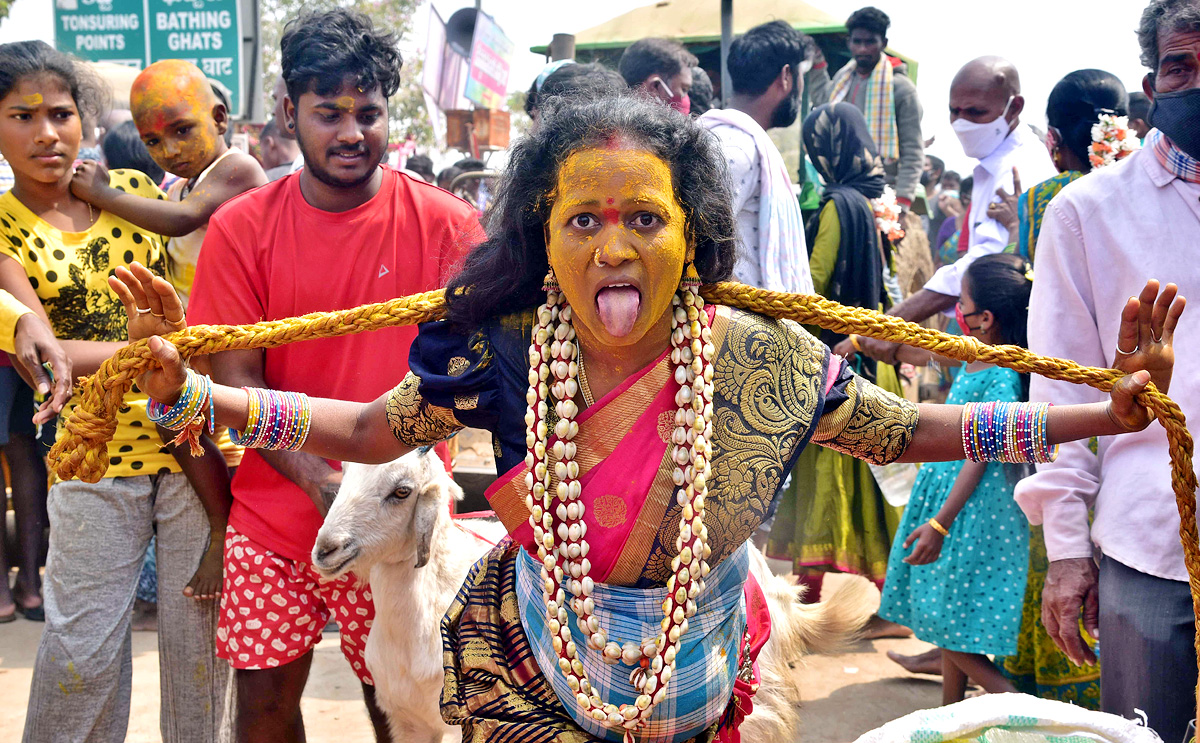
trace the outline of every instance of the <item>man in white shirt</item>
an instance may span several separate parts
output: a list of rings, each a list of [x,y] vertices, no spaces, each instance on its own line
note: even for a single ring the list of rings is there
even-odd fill
[[[1200,325],[1185,320],[1173,336],[1124,340],[1122,349],[1112,346],[1126,301],[1151,278],[1178,283],[1181,294],[1195,296],[1200,290],[1200,130],[1194,125],[1200,106],[1200,0],[1152,0],[1139,29],[1143,63],[1152,69],[1143,89],[1155,102],[1145,148],[1066,187],[1047,207],[1038,241],[1028,329],[1030,349],[1038,353],[1071,359],[1088,366],[1109,367],[1122,356],[1136,365],[1138,350],[1159,341],[1174,345],[1177,374],[1169,392],[1190,421],[1200,420],[1200,390],[1191,371],[1200,359]],[[1084,441],[1063,445],[1055,462],[1037,467],[1037,473],[1018,484],[1015,497],[1033,524],[1042,523],[1050,564],[1043,593],[1043,621],[1052,638],[1075,663],[1095,660],[1079,635],[1079,615],[1090,635],[1102,637],[1101,709],[1130,719],[1142,712],[1164,741],[1180,741],[1194,713],[1196,680],[1195,621],[1179,534],[1180,523],[1170,476],[1167,439],[1163,427],[1154,424],[1140,433],[1101,440],[1095,455]],[[1098,390],[1032,377],[1029,399],[1064,404],[1102,400]]]
[[[784,21],[773,21],[753,28],[732,42],[727,64],[734,90],[726,110],[711,109],[697,120],[719,138],[730,175],[737,226],[738,245],[734,276],[741,283],[776,291],[809,293],[813,291],[801,212],[782,156],[768,136],[767,129],[791,126],[798,117],[801,87],[800,67],[805,57],[803,36]]]
[[[1038,183],[1054,175],[1056,171],[1045,146],[1029,126],[1019,120],[1025,104],[1017,71],[1011,63],[999,57],[982,57],[966,64],[956,75],[951,86],[949,103],[951,123],[967,155],[980,160],[974,169],[970,212],[964,226],[967,242],[967,252],[953,264],[941,267],[922,289],[892,308],[888,313],[916,322],[953,308],[959,296],[962,278],[970,264],[980,256],[1001,252],[1014,238],[994,216],[1000,190],[1014,192],[1014,169],[1025,183]],[[889,363],[894,361],[898,344],[859,337],[859,345],[872,357]],[[856,350],[847,340],[837,346],[836,352],[849,355]]]

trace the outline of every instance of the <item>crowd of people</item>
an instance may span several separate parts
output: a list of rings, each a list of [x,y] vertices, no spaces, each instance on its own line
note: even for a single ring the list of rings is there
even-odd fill
[[[0,435],[16,517],[16,580],[0,582],[0,621],[44,620],[26,718],[25,741],[123,741],[129,720],[134,603],[157,603],[164,740],[304,741],[300,701],[323,630],[334,622],[379,741],[390,737],[362,651],[375,614],[369,585],[352,575],[325,582],[312,564],[317,532],[341,482],[341,462],[384,462],[441,443],[466,426],[491,431],[499,477],[487,497],[511,536],[475,565],[441,625],[446,662],[441,714],[470,740],[561,741],[649,734],[668,739],[735,740],[758,684],[756,658],[771,630],[760,587],[748,574],[752,541],[818,598],[828,571],[861,574],[883,593],[868,636],[915,635],[933,649],[892,659],[912,672],[941,674],[946,705],[964,699],[970,681],[989,693],[1019,691],[1146,721],[1165,741],[1182,741],[1195,713],[1195,626],[1163,431],[1134,399],[1151,381],[1197,418],[1195,385],[1171,384],[1173,366],[1190,361],[1196,334],[1182,317],[1200,210],[1200,0],[1150,0],[1136,31],[1147,72],[1140,94],[1100,69],[1066,73],[1045,101],[1046,131],[1033,128],[1017,68],[996,55],[964,61],[943,104],[973,170],[964,177],[924,151],[922,102],[902,60],[887,54],[889,16],[869,6],[846,19],[848,63],[832,72],[819,45],[781,20],[760,24],[734,39],[726,58],[731,90],[721,90],[680,42],[647,37],[626,48],[616,68],[564,59],[545,66],[525,97],[532,126],[498,171],[467,157],[435,174],[430,155],[407,152],[399,168],[388,166],[388,101],[401,84],[397,37],[349,9],[304,13],[285,27],[274,111],[251,154],[229,144],[230,115],[219,90],[189,61],[161,60],[136,76],[126,121],[106,110],[103,87],[79,61],[36,41],[0,44],[0,149],[13,181],[0,198],[0,346],[13,361],[0,369]],[[978,362],[963,366],[909,346],[797,324],[701,299],[699,285],[725,281],[831,299],[975,338],[1126,373],[1110,394]],[[376,302],[447,287],[445,321],[184,361],[160,336],[198,324],[248,324]],[[72,384],[128,343],[146,338],[157,362],[119,412],[101,481],[47,481],[44,457],[57,420],[73,410]],[[804,156],[821,192],[816,210],[802,211],[789,167],[767,132],[797,123],[805,89],[813,106],[801,123]]]

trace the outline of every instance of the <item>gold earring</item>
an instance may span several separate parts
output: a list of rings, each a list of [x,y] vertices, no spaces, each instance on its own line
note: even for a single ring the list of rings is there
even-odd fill
[[[543,291],[550,292],[557,292],[561,291],[560,286],[555,275],[552,265],[548,270],[543,283]]]

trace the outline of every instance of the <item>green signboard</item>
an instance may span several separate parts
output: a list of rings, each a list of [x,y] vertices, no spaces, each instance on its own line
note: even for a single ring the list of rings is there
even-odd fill
[[[145,65],[146,45],[145,10],[144,0],[55,0],[55,32],[56,44],[59,49],[88,60],[113,62],[141,67]]]
[[[211,79],[219,82],[229,91],[231,112],[234,117],[242,117],[244,103],[241,19],[238,0],[55,0],[56,43],[58,48],[88,60],[115,62],[140,67],[165,59],[181,59],[194,63]]]

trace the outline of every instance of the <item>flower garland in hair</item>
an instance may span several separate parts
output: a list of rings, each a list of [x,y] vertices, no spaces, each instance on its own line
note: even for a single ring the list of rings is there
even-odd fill
[[[547,622],[559,666],[579,705],[591,718],[615,730],[624,730],[625,741],[632,742],[632,731],[645,724],[662,698],[675,668],[675,658],[709,571],[707,529],[703,522],[711,457],[714,347],[695,268],[689,263],[678,293],[672,300],[673,325],[671,359],[678,388],[671,456],[676,466],[672,475],[681,516],[667,597],[662,604],[664,616],[658,637],[620,643],[608,639],[596,616],[585,523],[575,439],[577,434],[578,350],[570,306],[550,271],[546,281],[547,301],[538,310],[529,351],[530,370],[527,397],[527,504],[540,566]],[[572,608],[581,630],[588,634],[588,646],[611,665],[620,661],[635,667],[629,681],[639,693],[634,704],[619,706],[603,701],[590,683],[569,627],[563,580],[569,576]],[[557,420],[552,431],[548,419],[552,399]]]
[[[870,201],[874,216],[877,229],[888,238],[891,242],[895,243],[903,239],[905,234],[901,221],[901,209],[897,202],[894,190],[889,186],[885,186],[882,195]]]
[[[1140,147],[1139,140],[1129,126],[1127,116],[1120,116],[1113,113],[1101,113],[1091,129],[1092,142],[1089,148],[1088,160],[1093,168],[1099,168],[1117,162]]]

